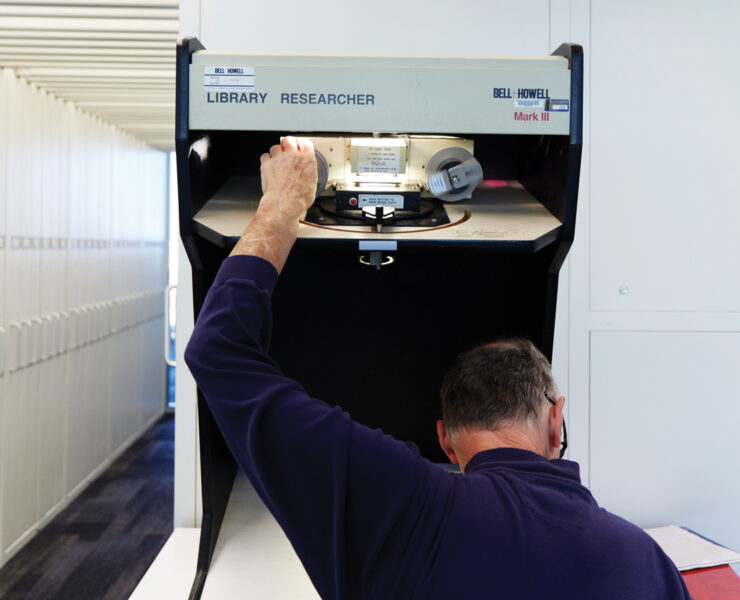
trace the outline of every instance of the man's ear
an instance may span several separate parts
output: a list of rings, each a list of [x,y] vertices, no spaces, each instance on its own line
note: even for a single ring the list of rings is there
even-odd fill
[[[444,420],[437,420],[437,433],[440,446],[452,463],[456,464],[459,462],[444,424]]]
[[[565,396],[560,396],[557,400],[555,404],[550,406],[549,415],[549,441],[551,449],[551,458],[559,458],[562,436],[563,410],[565,400]]]

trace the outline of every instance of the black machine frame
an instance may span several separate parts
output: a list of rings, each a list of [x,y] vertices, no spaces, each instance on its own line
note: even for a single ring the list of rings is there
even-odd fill
[[[427,457],[440,458],[425,432],[439,409],[431,403],[446,365],[461,351],[499,335],[519,335],[532,339],[550,360],[552,355],[559,270],[574,240],[582,142],[583,50],[578,44],[563,44],[552,54],[568,58],[571,75],[570,134],[565,136],[531,135],[474,135],[476,154],[489,158],[483,162],[487,178],[515,179],[562,223],[548,235],[535,241],[425,242],[408,237],[398,242],[399,265],[376,272],[357,266],[357,241],[299,239],[272,297],[275,323],[271,353],[287,374],[301,382],[314,396],[346,406],[342,393],[353,386],[366,390],[363,397],[347,401],[349,411],[359,421],[416,442]],[[178,40],[176,56],[176,142],[180,235],[192,268],[194,316],[198,315],[220,263],[237,240],[212,234],[194,221],[194,216],[231,174],[258,174],[258,157],[285,132],[199,131],[189,128],[189,70],[192,53],[205,48],[195,37]],[[202,393],[198,390],[197,407],[199,427],[203,508],[197,570],[189,598],[196,600],[201,595],[238,467],[212,416]],[[321,291],[307,298],[301,317],[289,317],[293,293],[308,286]],[[310,347],[316,356],[316,339],[326,340],[319,348],[320,362],[307,368],[292,357]],[[388,318],[361,309],[391,303],[399,308]],[[193,144],[207,138],[209,150],[205,158],[192,151]],[[354,353],[343,347],[350,332]],[[341,271],[341,289],[333,283]]]

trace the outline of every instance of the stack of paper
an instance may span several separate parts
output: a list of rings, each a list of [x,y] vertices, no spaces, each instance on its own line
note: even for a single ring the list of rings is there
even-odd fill
[[[685,529],[674,525],[644,529],[660,546],[676,565],[679,571],[704,568],[736,562],[740,562],[740,553],[731,550],[709,541]]]

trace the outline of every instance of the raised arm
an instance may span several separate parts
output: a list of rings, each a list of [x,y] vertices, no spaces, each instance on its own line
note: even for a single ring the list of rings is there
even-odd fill
[[[416,448],[353,422],[345,412],[310,397],[298,383],[284,376],[268,355],[271,324],[270,295],[296,237],[299,221],[315,196],[316,169],[310,142],[287,139],[262,157],[263,197],[259,210],[230,257],[223,264],[203,306],[185,356],[187,362],[234,456],[286,533],[322,598],[380,598],[393,596],[387,582],[398,581],[397,571],[403,567],[398,558],[414,544],[427,546],[433,543],[415,530],[418,522],[433,523],[439,516],[425,503],[432,488],[439,494],[447,493],[445,473],[421,458]],[[295,310],[301,310],[300,298],[296,298]],[[411,597],[396,589],[397,597]]]

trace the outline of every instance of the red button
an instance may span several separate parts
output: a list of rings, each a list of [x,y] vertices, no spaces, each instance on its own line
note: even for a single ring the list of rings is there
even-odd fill
[[[357,198],[353,197],[349,199],[349,204],[352,206],[356,206],[357,204]]]

